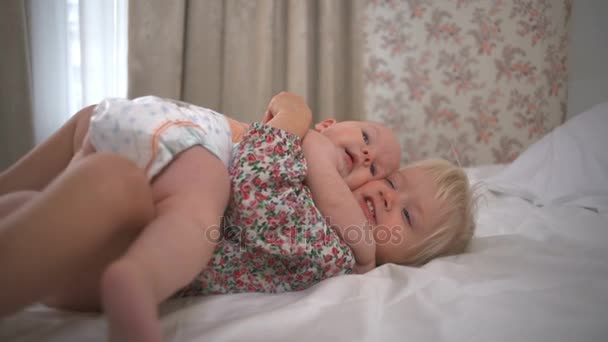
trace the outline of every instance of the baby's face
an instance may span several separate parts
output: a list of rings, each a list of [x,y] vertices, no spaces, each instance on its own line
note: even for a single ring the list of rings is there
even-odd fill
[[[337,122],[330,118],[315,125],[315,129],[330,139],[338,149],[338,154],[341,155],[339,169],[340,173],[351,190],[356,188],[374,179],[382,179],[398,169],[400,161],[400,146],[395,136],[390,129],[378,123],[359,121],[351,121]]]
[[[373,181],[365,184],[353,192],[356,199],[373,228],[373,234],[376,244],[376,264],[391,263],[402,263],[416,252],[412,247],[417,245],[437,229],[441,204],[435,197],[438,189],[433,179],[422,169],[414,167],[406,168],[389,175],[386,179]]]

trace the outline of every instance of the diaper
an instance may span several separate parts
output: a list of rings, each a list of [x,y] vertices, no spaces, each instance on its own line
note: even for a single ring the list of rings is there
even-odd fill
[[[169,100],[153,96],[145,96],[133,100],[113,98],[106,99],[100,102],[95,109],[91,118],[89,135],[91,143],[97,151],[116,153],[129,159],[146,171],[150,180],[161,171],[180,153],[191,147],[199,145],[204,147],[224,163],[227,168],[231,158],[233,145],[230,127],[226,117],[212,110],[177,101]]]

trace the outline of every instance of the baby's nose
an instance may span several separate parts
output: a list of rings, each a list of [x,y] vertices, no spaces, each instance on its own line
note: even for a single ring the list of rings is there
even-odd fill
[[[373,162],[374,158],[373,154],[369,149],[365,148],[362,150],[363,156],[363,163],[365,166],[369,166]]]

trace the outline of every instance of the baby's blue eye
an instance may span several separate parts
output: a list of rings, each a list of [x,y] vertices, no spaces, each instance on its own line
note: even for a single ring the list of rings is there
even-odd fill
[[[411,220],[410,215],[407,209],[403,209],[402,212],[404,217],[410,226],[411,226]]]
[[[362,131],[362,133],[363,139],[366,145],[370,145],[368,144],[370,143],[368,134],[364,131]]]

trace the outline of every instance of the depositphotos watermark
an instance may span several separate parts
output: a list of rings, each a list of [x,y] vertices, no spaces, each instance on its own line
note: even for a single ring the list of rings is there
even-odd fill
[[[322,229],[324,238],[323,244],[332,242],[334,238],[333,231],[339,228],[331,226],[331,218],[326,218],[326,224],[318,227],[297,227],[286,225],[282,225],[278,228],[269,227],[267,222],[262,224],[262,227],[247,226],[231,224],[225,216],[222,220],[222,226],[218,228],[217,226],[211,227],[205,231],[205,237],[208,241],[219,242],[226,241],[232,244],[237,244],[242,245],[261,239],[269,243],[282,243],[292,245],[302,245],[303,248],[308,242],[314,241],[318,242],[316,237],[320,236],[318,230]],[[404,240],[401,227],[395,226],[392,227],[381,225],[372,226],[368,224],[364,227],[352,225],[342,229],[342,238],[346,243],[350,245],[362,242],[366,244],[370,244],[375,242],[376,245],[400,245]],[[313,229],[312,233],[309,229]]]

